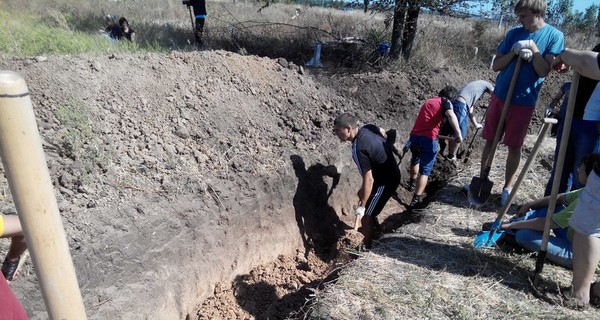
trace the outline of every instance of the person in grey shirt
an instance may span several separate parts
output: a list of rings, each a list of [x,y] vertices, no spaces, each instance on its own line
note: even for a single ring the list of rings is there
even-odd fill
[[[461,132],[463,138],[466,138],[469,118],[473,126],[478,130],[482,128],[482,124],[478,123],[474,117],[473,110],[478,99],[485,93],[492,93],[495,87],[489,82],[482,80],[478,80],[469,83],[462,88],[459,92],[456,99],[452,102],[454,111],[458,120]],[[461,144],[454,140],[450,140],[447,158],[452,161],[456,161],[456,154],[460,145]],[[453,131],[448,123],[445,123],[442,135],[452,135]]]

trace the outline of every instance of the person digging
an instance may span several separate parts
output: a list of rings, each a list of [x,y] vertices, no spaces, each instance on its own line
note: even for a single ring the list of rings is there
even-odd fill
[[[564,48],[564,37],[563,33],[546,23],[544,19],[547,8],[546,0],[521,0],[516,3],[514,11],[521,26],[510,29],[497,48],[495,59],[492,63],[492,69],[498,73],[482,131],[482,138],[486,141],[481,156],[480,178],[487,181],[489,164],[494,157],[496,149],[494,143],[497,129],[503,137],[503,143],[509,148],[505,166],[505,180],[501,195],[501,205],[505,204],[516,179],[516,174],[521,157],[521,149],[530,124],[541,87],[550,70],[550,66],[555,56],[562,52]],[[477,195],[481,193],[481,188],[476,188],[473,184],[465,186],[469,193]],[[520,58],[524,61],[515,81],[512,80]],[[499,121],[506,101],[508,109],[504,121]],[[486,192],[486,196],[470,202],[482,203],[486,201],[490,192]],[[509,95],[510,87],[514,87],[514,91]]]
[[[362,177],[361,187],[358,191],[358,201],[355,213],[363,227],[358,230],[364,235],[363,243],[359,248],[370,249],[372,244],[373,229],[377,222],[376,217],[380,214],[388,200],[395,194],[400,182],[400,172],[391,145],[386,139],[385,131],[374,125],[368,124],[359,128],[357,118],[349,113],[344,113],[335,118],[333,126],[333,133],[343,142],[352,142],[352,157]],[[359,224],[355,223],[355,231]]]
[[[422,105],[410,134],[409,142],[411,154],[409,190],[415,192],[408,208],[415,208],[423,204],[424,191],[428,181],[428,178],[435,163],[437,153],[439,150],[438,138],[440,127],[445,118],[449,121],[450,125],[455,132],[454,141],[460,143],[463,139],[460,127],[451,102],[456,96],[457,92],[455,88],[451,86],[447,86],[439,92],[438,96],[428,100]]]

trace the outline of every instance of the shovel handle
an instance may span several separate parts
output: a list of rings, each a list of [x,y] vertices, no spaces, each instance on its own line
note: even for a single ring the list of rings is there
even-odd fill
[[[438,134],[438,139],[445,140],[455,140],[455,138],[451,136],[439,135]]]
[[[48,314],[50,319],[86,319],[84,307],[55,195],[48,169],[29,93],[24,79],[13,71],[0,71],[0,149],[7,179],[24,232]]]
[[[361,224],[361,217],[357,215],[355,218],[354,227],[352,228],[356,231],[360,228]]]
[[[494,156],[501,137],[502,137],[504,129],[505,120],[512,98],[522,63],[523,59],[517,56],[517,61],[511,80],[507,94],[501,114],[495,134],[494,139],[492,145],[491,153],[486,160],[486,167],[491,167]]]
[[[544,229],[540,252],[546,252],[548,243],[552,215],[554,214],[556,207],[558,191],[561,181],[560,174],[563,170],[567,150],[574,110],[574,106],[578,89],[580,77],[578,71],[573,71],[571,88],[569,93],[567,109],[565,114],[563,131],[559,150],[554,172],[558,173],[555,177],[551,190],[550,199],[544,225]],[[539,272],[536,267],[536,277],[541,271],[541,267]]]

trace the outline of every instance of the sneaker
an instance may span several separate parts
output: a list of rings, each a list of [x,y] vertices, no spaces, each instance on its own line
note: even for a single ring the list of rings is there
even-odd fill
[[[503,188],[501,196],[501,205],[504,206],[505,206],[508,201],[508,200],[511,190],[507,189],[508,188]]]
[[[413,193],[416,188],[416,180],[414,179],[410,179],[409,182],[408,186],[408,190]]]
[[[453,157],[448,156],[446,159],[450,162],[455,162],[457,161],[457,157],[455,156],[451,156]]]
[[[424,195],[413,195],[413,197],[408,207],[412,209],[417,209],[422,207],[423,205],[423,203]]]

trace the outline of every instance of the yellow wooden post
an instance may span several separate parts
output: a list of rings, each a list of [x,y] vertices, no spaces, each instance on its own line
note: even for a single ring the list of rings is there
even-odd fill
[[[23,78],[17,73],[10,71],[0,71],[0,154],[13,198],[25,235],[50,319],[86,319],[85,311],[69,249],[50,177],[27,86]]]

